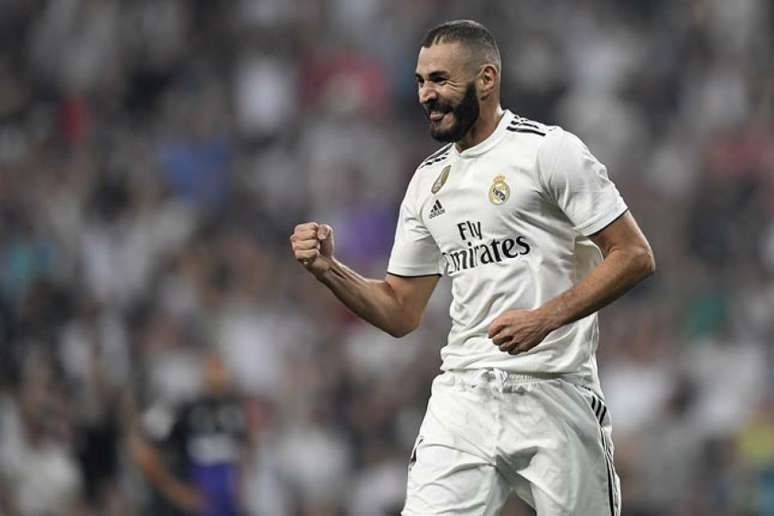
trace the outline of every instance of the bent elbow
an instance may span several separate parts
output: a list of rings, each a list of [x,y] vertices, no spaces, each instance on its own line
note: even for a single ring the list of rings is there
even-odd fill
[[[385,330],[388,334],[395,338],[401,338],[409,334],[415,330],[419,324],[419,320],[407,319],[401,321],[397,324],[392,327]]]
[[[386,330],[387,333],[392,337],[398,339],[396,338],[401,338],[410,333],[411,332],[410,328],[409,330],[402,328],[391,328]]]
[[[409,326],[405,325],[387,331],[391,336],[395,338],[401,338],[413,332],[417,328],[414,326]]]
[[[641,279],[644,279],[654,274],[656,270],[656,264],[654,255],[650,247],[647,246],[640,249],[636,257],[637,270],[640,272]]]

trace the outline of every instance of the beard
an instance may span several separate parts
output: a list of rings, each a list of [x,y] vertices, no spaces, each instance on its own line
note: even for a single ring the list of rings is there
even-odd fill
[[[430,120],[430,132],[432,137],[438,141],[446,143],[452,143],[461,140],[475,123],[479,116],[480,108],[476,92],[475,83],[472,81],[467,84],[464,96],[455,105],[443,99],[438,99],[427,102],[423,106],[428,117],[430,112],[437,111],[444,113],[450,113],[453,118],[452,125],[446,129],[440,128],[445,118],[437,122]]]

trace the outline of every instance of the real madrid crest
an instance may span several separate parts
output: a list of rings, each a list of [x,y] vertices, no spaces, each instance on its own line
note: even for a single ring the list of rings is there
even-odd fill
[[[489,190],[489,201],[496,205],[500,205],[507,201],[510,195],[510,187],[505,181],[505,176],[501,175],[493,177],[493,183]]]
[[[451,165],[447,165],[442,169],[441,173],[432,185],[431,191],[434,195],[441,189],[447,180],[450,171]]]

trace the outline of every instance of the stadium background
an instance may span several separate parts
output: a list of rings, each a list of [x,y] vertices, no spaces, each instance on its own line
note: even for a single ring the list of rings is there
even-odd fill
[[[334,225],[340,258],[365,274],[383,275],[400,197],[416,164],[436,148],[417,105],[413,71],[419,41],[429,26],[456,17],[478,18],[495,33],[504,56],[503,105],[525,116],[562,125],[581,136],[606,165],[654,247],[659,273],[601,314],[600,369],[611,412],[627,515],[774,515],[774,414],[772,346],[774,339],[774,9],[768,0],[598,1],[283,0],[233,1],[2,0],[0,9],[0,515],[143,515],[148,486],[127,445],[153,403],[174,404],[195,394],[200,386],[199,362],[212,349],[221,355],[243,400],[251,435],[244,458],[246,515],[383,516],[400,507],[409,455],[448,326],[448,283],[440,284],[420,330],[397,342],[353,318],[293,261],[287,239],[296,223],[312,219]],[[527,514],[514,502],[507,514]]]

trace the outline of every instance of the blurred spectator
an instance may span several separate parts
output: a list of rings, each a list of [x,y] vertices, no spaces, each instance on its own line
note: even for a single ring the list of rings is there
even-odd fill
[[[243,502],[241,490],[243,453],[246,442],[246,423],[241,399],[229,388],[227,373],[219,357],[213,353],[205,359],[202,376],[203,392],[192,400],[176,408],[162,401],[155,403],[143,414],[141,435],[133,440],[133,454],[154,492],[147,512],[153,514],[185,514],[207,516],[235,516],[242,513]]]
[[[3,433],[0,442],[0,508],[9,514],[23,516],[59,515],[66,516],[81,514],[83,509],[81,497],[82,478],[69,443],[72,436],[71,420],[66,394],[57,383],[52,366],[45,355],[32,352],[25,362],[17,399],[3,399],[2,408]]]

